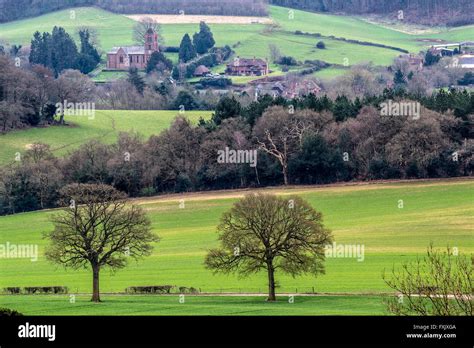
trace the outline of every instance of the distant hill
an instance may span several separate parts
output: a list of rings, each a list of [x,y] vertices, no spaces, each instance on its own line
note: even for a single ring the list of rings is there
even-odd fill
[[[470,24],[474,23],[474,0],[270,0],[271,4],[304,10],[320,12],[342,13],[353,14],[380,14],[397,18],[399,11],[403,11],[403,16],[405,20],[409,22],[429,25],[446,24],[452,26],[456,26]]]
[[[251,16],[264,16],[268,14],[267,9],[268,0],[157,0],[153,1],[135,0],[0,0],[0,23],[31,17],[71,7],[88,6],[97,6],[110,11],[118,13],[145,13],[168,14],[187,14]]]

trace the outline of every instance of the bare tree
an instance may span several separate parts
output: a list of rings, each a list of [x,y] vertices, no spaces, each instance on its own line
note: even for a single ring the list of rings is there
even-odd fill
[[[277,159],[281,166],[285,185],[289,185],[288,170],[288,164],[290,156],[298,150],[299,146],[299,140],[301,133],[307,131],[306,123],[303,125],[293,113],[283,107],[275,106],[268,109],[257,122],[254,128],[254,135],[258,144],[260,149],[271,156]]]
[[[268,280],[268,301],[276,301],[275,288],[275,272],[279,270],[293,276],[309,273],[315,276],[324,272],[324,247],[332,241],[331,232],[322,225],[322,214],[314,210],[309,203],[298,197],[279,197],[267,194],[249,194],[235,204],[231,209],[222,216],[218,231],[221,248],[210,250],[205,261],[206,267],[217,272],[229,273],[234,272],[244,276],[259,272],[263,269],[267,270]]]
[[[77,70],[68,69],[62,72],[61,74],[55,82],[55,96],[59,103],[63,104],[65,103],[77,103],[84,102],[91,99],[91,98],[95,93],[95,85],[88,77]],[[64,104],[59,115],[59,124],[64,124],[65,109]]]
[[[146,32],[150,29],[159,34],[161,30],[160,24],[154,19],[150,17],[141,17],[139,21],[135,25],[133,29],[133,41],[140,45],[145,45],[145,36]],[[163,39],[160,34],[160,43],[163,43]]]
[[[389,311],[397,315],[418,315],[427,316],[431,315],[440,316],[466,315],[472,316],[474,312],[474,304],[472,300],[473,280],[473,267],[474,259],[458,253],[448,247],[445,253],[437,250],[431,245],[428,249],[426,256],[413,262],[404,264],[400,270],[393,269],[389,280],[384,273],[383,278],[387,285],[397,292],[397,296],[387,299],[386,303]]]
[[[152,250],[151,242],[158,242],[158,237],[151,232],[150,221],[141,208],[135,205],[127,205],[124,194],[107,185],[79,184],[73,184],[65,187],[61,192],[63,205],[69,205],[60,213],[53,216],[54,230],[45,235],[51,242],[46,251],[46,257],[52,262],[75,269],[90,265],[93,273],[93,290],[92,301],[100,303],[99,282],[99,272],[104,266],[114,270],[120,269],[126,266],[127,258],[137,259],[151,254]]]

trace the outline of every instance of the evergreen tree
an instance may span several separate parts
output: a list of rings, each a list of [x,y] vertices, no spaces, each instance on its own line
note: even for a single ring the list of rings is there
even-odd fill
[[[88,29],[79,30],[79,34],[81,43],[81,48],[80,53],[78,57],[77,66],[82,73],[86,74],[94,70],[96,66],[100,63],[100,55],[97,50],[90,41],[90,33]]]
[[[205,22],[201,21],[200,24],[200,29],[199,33],[195,33],[193,37],[193,42],[196,50],[198,54],[204,54],[208,52],[210,48],[214,47],[215,43],[215,41],[212,33],[210,28]]]
[[[404,75],[400,69],[398,69],[395,74],[394,76],[394,80],[393,80],[395,85],[399,85],[406,84],[406,81]]]
[[[425,61],[424,65],[426,66],[430,66],[434,64],[438,63],[441,58],[440,56],[432,54],[431,51],[428,51],[425,56]]]
[[[354,106],[350,100],[344,95],[342,96],[338,96],[335,101],[334,103],[333,110],[334,117],[337,122],[341,122],[351,117],[355,117],[357,114]]]
[[[54,27],[52,33],[50,47],[51,45],[51,60],[52,65],[51,67],[55,73],[56,76],[60,74],[63,70],[68,69],[74,69],[78,66],[76,66],[78,56],[78,52],[77,47],[74,41],[68,33],[61,27]]]
[[[65,69],[73,69],[77,68],[77,63],[79,54],[75,42],[63,28],[54,26],[52,34],[46,32],[42,35],[38,32],[35,33],[31,43],[30,62],[34,64],[41,64],[53,70],[56,77]]]
[[[173,65],[172,61],[165,56],[162,52],[153,52],[147,64],[146,70],[147,74],[155,70],[163,72],[163,71],[167,70],[171,70],[173,69]]]
[[[131,67],[128,72],[128,82],[132,84],[136,89],[139,93],[143,95],[145,87],[145,82],[143,78],[139,73],[137,68],[135,67]]]
[[[233,96],[231,97],[225,96],[220,99],[216,107],[215,112],[212,117],[212,121],[213,120],[217,126],[224,120],[230,118],[239,116],[241,112],[241,105],[239,101]]]
[[[199,106],[198,104],[190,93],[186,91],[180,91],[177,96],[173,104],[173,109],[178,110],[184,109],[185,110],[193,110],[198,108]]]
[[[181,42],[179,50],[179,57],[180,61],[187,62],[193,59],[197,56],[195,48],[188,34],[185,34]]]

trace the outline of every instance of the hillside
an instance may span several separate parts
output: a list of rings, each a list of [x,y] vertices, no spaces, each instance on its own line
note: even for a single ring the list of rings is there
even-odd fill
[[[440,31],[426,35],[413,35],[393,30],[352,17],[313,13],[295,10],[290,17],[287,8],[272,6],[270,10],[270,17],[277,25],[271,27],[261,24],[210,24],[218,46],[231,45],[239,56],[250,56],[269,57],[268,44],[274,44],[285,54],[292,55],[299,60],[318,59],[335,64],[343,64],[346,58],[349,65],[370,61],[377,65],[388,65],[400,52],[392,49],[354,44],[335,39],[342,38],[364,41],[391,46],[415,52],[426,48],[430,40],[436,39],[447,40],[467,40],[474,37],[474,26]],[[35,31],[50,31],[54,25],[61,26],[71,33],[76,33],[77,29],[85,26],[95,28],[98,34],[99,45],[104,52],[114,46],[132,44],[132,30],[135,23],[132,19],[96,8],[83,7],[74,9],[74,19],[71,20],[71,10],[64,10],[30,19],[0,24],[0,40],[15,44],[28,45]],[[193,33],[198,29],[195,23],[189,24],[162,24],[162,33],[165,45],[177,46],[185,33]],[[302,35],[294,35],[297,30],[303,32],[322,35],[327,47],[327,50],[316,50],[314,46],[318,38]],[[428,38],[428,42],[420,41]],[[173,60],[178,59],[171,54]]]
[[[105,143],[115,142],[119,133],[134,131],[146,138],[154,134],[158,134],[169,126],[174,118],[178,115],[178,111],[131,111],[117,110],[111,111],[97,110],[94,120],[86,117],[68,117],[67,122],[71,125],[67,127],[54,126],[46,128],[33,128],[25,130],[14,131],[0,136],[0,165],[11,163],[17,152],[22,153],[28,149],[28,145],[37,142],[48,143],[56,155],[63,155],[77,148],[82,144],[93,139],[97,139]],[[198,111],[188,111],[185,116],[196,123],[201,116],[205,119],[210,118],[210,112]]]
[[[474,23],[474,3],[470,0],[424,0],[416,1],[394,0],[286,0],[270,0],[271,4],[312,11],[353,14],[379,14],[394,18],[398,18],[399,14],[403,13],[403,20],[414,23],[430,25],[442,24],[455,25],[471,24]]]

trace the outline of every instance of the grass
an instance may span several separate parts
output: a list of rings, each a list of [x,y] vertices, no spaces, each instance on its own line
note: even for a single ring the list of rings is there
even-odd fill
[[[276,303],[266,303],[263,297],[205,297],[185,296],[184,303],[180,303],[178,295],[174,296],[102,296],[103,303],[97,304],[91,303],[89,296],[76,296],[75,303],[70,303],[70,295],[58,296],[25,296],[0,296],[0,305],[16,309],[26,315],[108,315],[114,316],[121,315],[186,315],[240,315],[249,316],[272,315],[297,315],[301,316],[318,315],[384,315],[385,311],[381,296],[342,296],[294,297],[294,303],[289,303],[289,297],[279,297]]]
[[[35,128],[13,131],[6,134],[0,135],[0,165],[12,162],[17,152],[24,153],[27,149],[28,144],[39,142],[50,144],[56,155],[64,155],[89,140],[98,139],[107,143],[113,143],[120,132],[135,131],[146,137],[156,134],[169,127],[173,119],[178,115],[178,111],[147,111],[113,110],[97,110],[94,118],[90,119],[86,116],[66,116],[66,121],[71,125],[66,127],[60,126],[53,126],[45,128]],[[209,118],[211,113],[206,111],[187,111],[185,116],[195,123],[200,117]]]
[[[318,78],[319,78],[324,81],[326,80],[330,80],[336,77],[338,77],[343,75],[348,71],[345,69],[334,67],[329,67],[329,68],[318,71],[312,75]]]
[[[105,82],[113,80],[126,79],[128,73],[125,71],[101,70],[97,75],[92,78],[96,82]]]
[[[274,189],[270,191],[282,194],[299,194],[324,214],[324,222],[333,232],[337,244],[362,244],[365,249],[364,262],[359,262],[354,258],[328,258],[326,262],[326,274],[319,277],[306,276],[294,278],[278,273],[279,292],[297,293],[310,292],[377,293],[389,291],[382,279],[382,272],[425,253],[427,246],[432,242],[436,247],[455,246],[462,253],[474,253],[474,240],[472,232],[474,223],[474,181],[447,181],[431,183],[408,183],[301,189]],[[216,227],[223,212],[229,209],[240,193],[224,192],[215,194],[178,195],[164,199],[156,198],[137,200],[151,217],[153,230],[163,239],[157,245],[152,255],[138,262],[131,262],[128,267],[113,275],[104,269],[101,275],[101,288],[103,292],[122,292],[129,286],[162,285],[166,284],[199,288],[204,292],[266,292],[265,273],[242,279],[234,275],[214,275],[202,265],[207,249],[217,246]],[[91,288],[91,273],[87,270],[65,270],[46,261],[43,256],[47,241],[42,238],[42,233],[53,229],[49,219],[53,211],[41,211],[0,217],[0,234],[2,243],[37,244],[39,248],[39,259],[35,262],[25,259],[0,259],[1,278],[0,288],[11,286],[68,286],[71,292],[88,293]],[[185,208],[180,210],[178,201],[185,198]],[[404,209],[398,209],[397,204],[400,199],[404,200]]]

